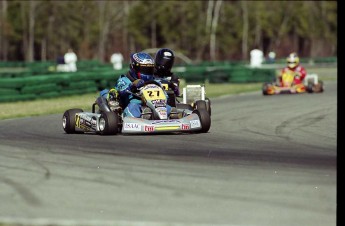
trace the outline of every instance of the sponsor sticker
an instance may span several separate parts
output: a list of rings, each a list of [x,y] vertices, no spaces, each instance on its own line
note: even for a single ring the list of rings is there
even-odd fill
[[[132,131],[141,131],[141,125],[140,125],[136,123],[125,123],[123,127],[125,129],[123,130]]]
[[[145,132],[153,132],[154,130],[154,126],[145,126],[144,129]]]
[[[165,108],[156,108],[157,113],[162,117],[167,118],[167,109]]]
[[[182,124],[181,129],[184,130],[189,130],[190,129],[190,125],[188,124]]]
[[[144,88],[144,90],[151,89],[156,89],[160,87],[154,84],[148,84],[150,85],[146,85]]]
[[[191,122],[190,120],[191,126],[191,128],[194,128],[201,127],[200,122],[199,120],[192,120]]]
[[[166,105],[166,100],[164,99],[160,99],[156,100],[153,100],[151,101],[152,103],[156,108],[161,107],[165,107]]]

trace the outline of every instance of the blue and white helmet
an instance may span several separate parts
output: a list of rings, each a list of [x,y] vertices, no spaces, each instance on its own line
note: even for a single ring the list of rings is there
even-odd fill
[[[132,76],[136,79],[142,79],[145,81],[151,80],[153,79],[154,69],[154,60],[148,53],[142,52],[137,53],[131,54],[130,61],[130,68]]]

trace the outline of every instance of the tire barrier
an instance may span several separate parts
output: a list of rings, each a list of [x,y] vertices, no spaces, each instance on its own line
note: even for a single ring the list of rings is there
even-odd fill
[[[181,78],[185,79],[186,83],[205,83],[207,79],[208,83],[249,83],[270,81],[275,78],[276,74],[276,69],[264,69],[250,68],[243,66],[236,66],[234,67],[216,67],[214,68],[210,67],[206,67],[190,70],[190,68],[186,68],[185,72],[182,75],[178,74]]]
[[[39,99],[96,92],[106,88],[114,86],[115,82],[120,75],[127,73],[127,68],[122,70],[115,71],[110,67],[105,67],[93,68],[97,65],[89,65],[93,69],[89,71],[66,72],[44,71],[44,74],[38,74],[36,70],[11,73],[0,73],[0,102],[8,102]],[[214,83],[237,83],[260,82],[270,81],[275,75],[275,69],[254,69],[241,65],[236,66],[228,64],[229,65],[214,65],[192,66],[187,66],[181,71],[176,73],[180,78],[185,79],[186,83],[191,84],[198,84],[207,82]],[[49,64],[44,64],[44,66],[37,66],[37,68],[44,68]]]
[[[83,72],[65,73],[53,74],[37,75],[21,77],[21,76],[12,78],[4,77],[6,78],[0,77],[0,102],[9,102],[31,100],[48,98],[72,95],[96,92],[105,88],[113,85],[120,74],[115,74],[114,70],[108,70],[106,71]]]

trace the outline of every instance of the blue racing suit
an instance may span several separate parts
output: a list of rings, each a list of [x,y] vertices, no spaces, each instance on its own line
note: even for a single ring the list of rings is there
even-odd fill
[[[139,118],[141,117],[141,105],[142,101],[127,91],[131,91],[133,84],[130,78],[129,77],[131,76],[121,75],[117,81],[115,85],[115,89],[119,92],[120,103],[124,110],[123,113],[125,118],[127,116]],[[108,89],[105,89],[100,92],[100,96],[106,97],[109,91]],[[171,106],[167,105],[167,111],[168,115],[170,114],[171,110]],[[147,81],[154,80],[153,76],[143,81]],[[166,93],[165,95],[168,97]]]

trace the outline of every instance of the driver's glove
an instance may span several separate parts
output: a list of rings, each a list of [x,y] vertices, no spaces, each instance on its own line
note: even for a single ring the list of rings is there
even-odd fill
[[[176,96],[179,96],[180,95],[178,83],[175,82],[171,82],[169,85],[169,86],[174,92]]]
[[[300,76],[301,77],[300,73],[296,73],[295,76],[296,79],[300,80]]]
[[[180,94],[179,88],[178,84],[176,84],[174,83],[175,86],[174,86],[173,90],[176,96],[179,96]]]

